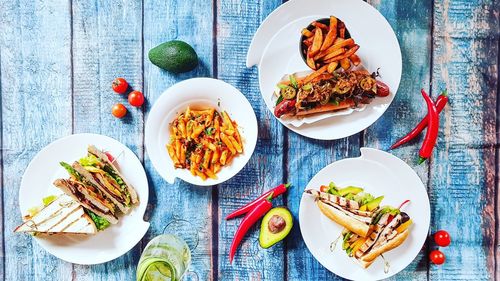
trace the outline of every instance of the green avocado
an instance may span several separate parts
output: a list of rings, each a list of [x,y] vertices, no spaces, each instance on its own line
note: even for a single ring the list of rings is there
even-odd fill
[[[272,209],[266,214],[262,220],[261,227],[259,238],[259,243],[262,248],[268,248],[282,240],[289,234],[293,225],[293,218],[290,212],[287,208],[283,207],[277,207]]]
[[[185,42],[177,40],[166,42],[159,45],[150,50],[148,56],[151,62],[155,65],[161,68],[174,73],[178,73],[187,72],[193,70],[198,64],[198,57],[194,49],[190,45]]]
[[[378,207],[383,199],[384,199],[384,196],[380,196],[370,201],[361,207],[360,209],[365,209],[369,211],[372,211]],[[366,207],[363,207],[364,206]]]
[[[338,190],[338,193],[341,195],[339,196],[344,196],[348,194],[355,194],[359,193],[363,191],[363,188],[352,186],[348,186],[350,187],[341,188],[343,189]]]

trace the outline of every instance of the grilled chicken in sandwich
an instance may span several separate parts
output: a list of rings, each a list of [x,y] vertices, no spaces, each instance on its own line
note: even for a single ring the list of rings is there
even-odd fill
[[[389,89],[387,85],[380,81],[376,80],[377,74],[373,73],[371,74],[365,70],[335,72],[332,74],[326,72],[310,80],[306,77],[300,77],[296,78],[295,75],[290,75],[288,80],[283,80],[278,84],[276,94],[278,101],[274,112],[275,116],[279,118],[283,116],[302,116],[324,112],[336,111],[348,108],[354,108],[361,104],[369,104],[371,100],[377,96],[383,97],[389,95]]]
[[[95,234],[97,231],[95,223],[80,204],[71,197],[63,193],[50,203],[39,210],[31,214],[24,217],[24,222],[15,229],[14,232],[24,232],[36,234],[54,234],[58,233],[73,234]]]
[[[369,267],[375,260],[380,255],[397,247],[404,242],[409,235],[409,227],[413,222],[407,214],[391,207],[384,207],[377,212],[370,227],[369,236],[363,237],[347,229],[343,230],[343,248],[349,256],[354,258],[365,268]]]

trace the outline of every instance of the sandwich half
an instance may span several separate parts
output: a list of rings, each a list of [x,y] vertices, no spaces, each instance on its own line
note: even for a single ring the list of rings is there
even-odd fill
[[[53,201],[38,211],[24,217],[25,221],[14,230],[14,232],[24,232],[36,234],[54,234],[58,233],[75,234],[95,234],[97,230],[96,226],[92,220],[81,205],[71,197],[65,194],[62,194]]]
[[[68,171],[70,178],[68,179],[58,179],[54,181],[54,185],[78,202],[85,208],[91,211],[96,215],[105,219],[112,224],[116,224],[118,220],[116,213],[117,206],[105,195],[100,190],[95,184],[90,181],[68,164],[64,162],[59,163]]]
[[[95,186],[110,200],[120,209],[122,213],[127,214],[132,206],[138,203],[138,198],[135,189],[127,182],[125,178],[103,152],[92,145],[88,147],[88,155],[73,164],[73,168],[91,183]]]
[[[362,237],[366,237],[368,235],[375,213],[378,209],[383,196],[375,198],[370,194],[363,192],[363,189],[358,187],[348,187],[341,189],[337,189],[332,183],[330,187],[322,186],[321,190],[309,189],[304,192],[315,197],[317,206],[323,214],[333,221]]]
[[[345,250],[348,256],[352,257],[357,260],[362,267],[367,268],[373,263],[378,256],[399,246],[406,240],[410,232],[409,228],[413,222],[407,214],[391,207],[385,207],[378,211],[372,224],[370,230],[368,237],[362,237],[346,228],[343,232],[343,250]]]

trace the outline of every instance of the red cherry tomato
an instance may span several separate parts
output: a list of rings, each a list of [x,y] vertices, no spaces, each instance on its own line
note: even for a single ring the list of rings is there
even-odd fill
[[[432,250],[429,257],[432,262],[437,265],[440,265],[444,263],[446,259],[444,254],[441,251],[437,250]]]
[[[110,162],[113,162],[114,161],[114,157],[108,152],[105,152],[105,154]]]
[[[142,92],[137,91],[133,91],[129,94],[128,99],[129,103],[133,106],[135,107],[139,107],[143,105],[144,101],[144,96],[142,93]]]
[[[112,114],[117,118],[122,118],[127,114],[127,110],[125,106],[123,104],[119,103],[117,104],[115,104],[112,108]]]
[[[115,78],[112,83],[112,90],[119,94],[122,94],[126,92],[128,88],[128,84],[126,80],[123,78]]]
[[[443,230],[439,230],[434,234],[434,238],[435,242],[438,246],[444,247],[446,247],[451,244],[451,239],[449,233]]]
[[[323,192],[328,192],[330,188],[328,186],[322,185],[320,187],[320,191]]]

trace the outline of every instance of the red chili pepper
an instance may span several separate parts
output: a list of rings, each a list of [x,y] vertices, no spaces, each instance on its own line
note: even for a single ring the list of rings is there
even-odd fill
[[[273,198],[275,198],[284,193],[287,191],[290,184],[281,184],[270,190],[262,194],[261,196],[242,207],[234,211],[227,216],[226,219],[227,220],[240,216],[249,212],[250,211],[258,204],[264,199],[268,197],[272,192],[273,194]]]
[[[420,156],[418,164],[422,163],[431,156],[432,152],[437,140],[439,127],[439,115],[437,111],[436,105],[434,104],[432,100],[426,92],[422,88],[421,92],[426,102],[428,110],[428,116],[429,122],[424,141],[423,140],[422,146],[419,152],[419,156]]]
[[[410,141],[416,137],[427,127],[429,120],[428,115],[426,115],[416,127],[407,134],[407,135],[400,139],[390,147],[390,149],[394,149]],[[439,113],[443,110],[448,101],[447,90],[444,90],[438,97],[435,104],[438,112]]]
[[[236,232],[230,247],[230,256],[229,254],[230,263],[232,263],[234,256],[239,245],[245,235],[252,226],[272,208],[272,203],[271,201],[273,197],[273,192],[268,197],[258,202],[254,209],[247,213],[243,219]]]

